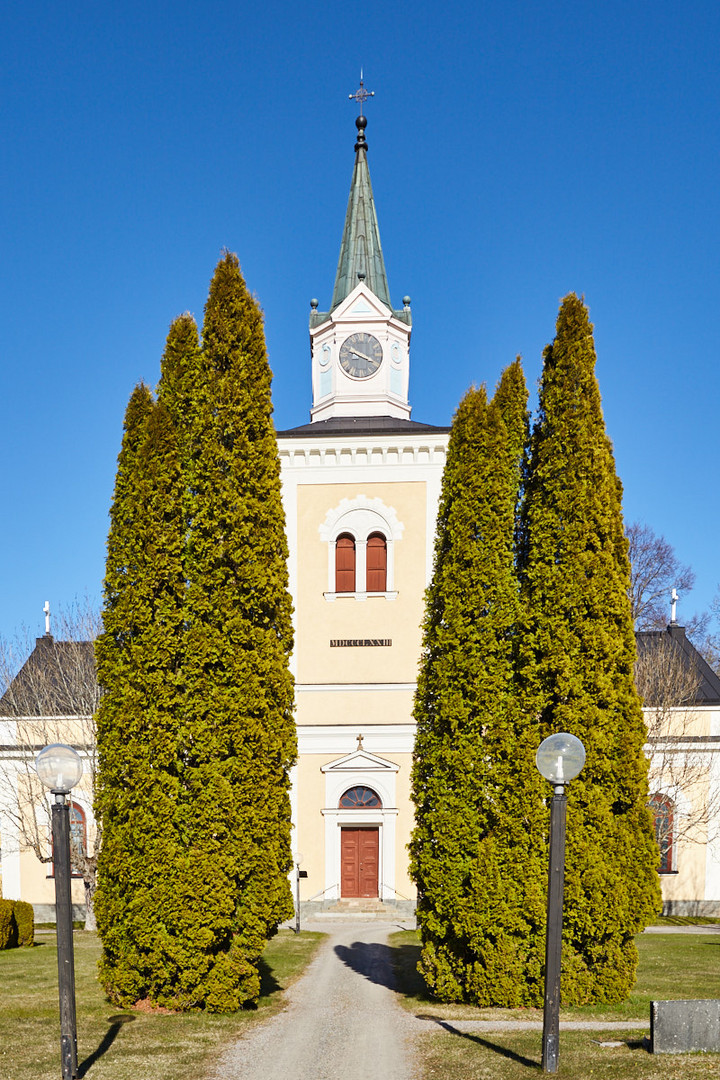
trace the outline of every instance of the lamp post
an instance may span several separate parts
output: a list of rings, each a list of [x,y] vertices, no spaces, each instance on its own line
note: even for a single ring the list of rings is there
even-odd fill
[[[35,767],[39,778],[55,797],[52,807],[52,833],[56,904],[56,921],[60,1015],[62,1080],[74,1080],[77,1076],[77,1048],[73,938],[71,891],[70,837],[69,806],[66,797],[82,776],[83,766],[79,754],[71,747],[61,744],[52,744],[40,751],[36,758]]]
[[[301,875],[300,868],[303,858],[302,854],[295,852],[293,858],[295,864],[296,908],[295,932],[299,934],[300,930],[300,877]]]
[[[550,817],[549,860],[543,1034],[542,1066],[543,1072],[554,1073],[558,1071],[562,927],[567,799],[564,786],[579,774],[585,762],[585,749],[580,740],[569,733],[556,733],[545,739],[537,750],[536,764],[540,774],[554,786]]]

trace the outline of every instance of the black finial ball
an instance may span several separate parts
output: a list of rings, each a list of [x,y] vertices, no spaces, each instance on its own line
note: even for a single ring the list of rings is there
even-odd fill
[[[363,115],[359,115],[355,121],[358,131],[362,131],[366,128],[367,124],[367,118]]]
[[[317,310],[319,303],[318,299],[314,298],[310,300],[310,305],[313,310]]]

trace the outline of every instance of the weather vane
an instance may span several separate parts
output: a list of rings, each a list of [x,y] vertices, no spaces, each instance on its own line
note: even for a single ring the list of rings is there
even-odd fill
[[[360,116],[363,116],[363,106],[366,100],[374,95],[374,91],[369,91],[364,87],[363,74],[363,70],[361,68],[359,89],[354,93],[349,94],[349,99],[358,102],[360,109]]]

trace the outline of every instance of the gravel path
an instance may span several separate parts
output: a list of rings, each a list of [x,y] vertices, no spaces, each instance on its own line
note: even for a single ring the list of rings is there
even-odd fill
[[[395,998],[386,936],[400,926],[381,922],[361,922],[342,925],[314,923],[311,928],[326,931],[329,936],[303,977],[287,991],[288,1007],[274,1018],[252,1029],[223,1053],[210,1080],[367,1080],[369,1073],[385,1080],[413,1080],[412,1037],[418,1021],[402,1010]]]
[[[328,920],[309,923],[307,927],[329,934],[304,976],[287,991],[287,1009],[266,1022],[254,1028],[224,1051],[208,1080],[367,1080],[368,1070],[383,1080],[415,1080],[413,1041],[419,1034],[437,1029],[462,1034],[542,1029],[542,1021],[475,1021],[417,1017],[403,1010],[396,1000],[387,937],[392,931],[407,928],[398,923],[369,921],[335,923]],[[609,1030],[638,1029],[648,1022],[642,1019],[627,1021],[562,1021],[560,1029]],[[647,927],[646,933],[720,933],[720,926]]]
[[[720,924],[693,924],[691,925],[664,925],[650,926],[646,927],[643,933],[648,934],[712,934],[720,933]]]

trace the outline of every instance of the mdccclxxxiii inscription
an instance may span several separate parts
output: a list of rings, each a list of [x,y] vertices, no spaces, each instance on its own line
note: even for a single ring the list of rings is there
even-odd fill
[[[392,639],[330,639],[330,647],[360,647],[383,646],[392,646]]]

